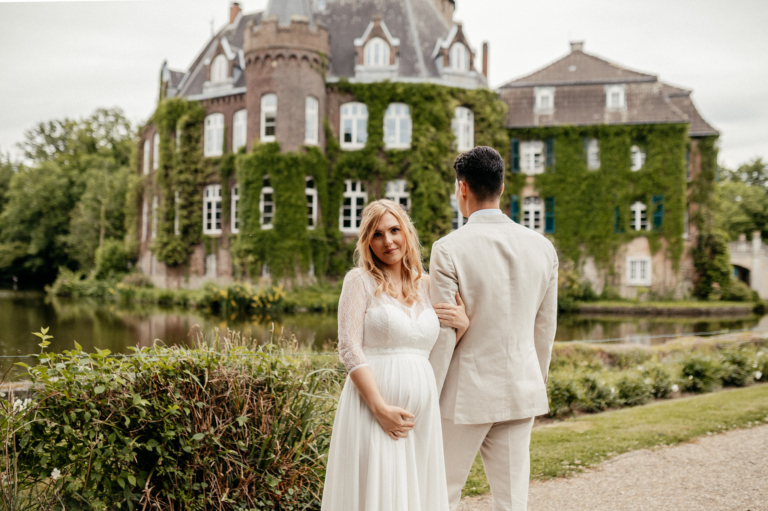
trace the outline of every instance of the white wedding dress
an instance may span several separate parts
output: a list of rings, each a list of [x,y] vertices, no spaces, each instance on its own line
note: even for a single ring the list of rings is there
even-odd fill
[[[339,355],[349,373],[366,366],[370,366],[382,396],[387,404],[400,407],[415,415],[415,425],[406,438],[392,440],[381,427],[348,376],[339,400],[332,435],[321,511],[448,511],[448,503],[438,396],[434,374],[428,358],[439,332],[439,321],[429,301],[428,277],[422,278],[420,286],[420,299],[409,308],[385,293],[375,297],[375,282],[370,274],[356,268],[346,275],[339,304]]]

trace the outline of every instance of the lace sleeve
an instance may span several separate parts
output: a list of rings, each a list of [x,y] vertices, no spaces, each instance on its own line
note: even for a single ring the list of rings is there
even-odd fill
[[[364,276],[359,270],[352,270],[345,278],[339,302],[338,321],[339,355],[349,374],[359,368],[369,365],[362,349],[364,334],[364,325],[368,299],[365,287]]]

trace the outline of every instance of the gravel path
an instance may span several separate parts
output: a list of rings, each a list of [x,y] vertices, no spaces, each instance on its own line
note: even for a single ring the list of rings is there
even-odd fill
[[[761,426],[702,438],[680,446],[630,452],[616,457],[599,465],[579,476],[563,479],[531,483],[528,511],[565,511],[588,510],[612,511],[701,510],[768,511],[768,426]],[[464,499],[457,511],[492,511],[491,497]]]

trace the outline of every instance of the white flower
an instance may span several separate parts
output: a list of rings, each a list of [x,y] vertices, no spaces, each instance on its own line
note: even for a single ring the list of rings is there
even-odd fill
[[[13,404],[13,412],[16,413],[16,412],[20,413],[23,412],[32,402],[30,398],[23,400],[17,399]]]
[[[616,393],[616,391],[614,387],[612,387],[611,390],[612,393]]]
[[[755,381],[756,380],[760,380],[762,378],[762,374],[761,371],[756,371],[754,374]]]
[[[58,468],[54,468],[51,474],[51,478],[55,481],[61,477],[61,473]]]
[[[690,380],[694,379],[693,378],[693,375],[691,375],[687,378]]]
[[[673,384],[671,388],[671,390],[674,394],[675,393],[679,392],[679,386],[677,384]]]
[[[652,379],[649,377],[644,380],[644,382],[646,385],[650,385],[652,383]]]

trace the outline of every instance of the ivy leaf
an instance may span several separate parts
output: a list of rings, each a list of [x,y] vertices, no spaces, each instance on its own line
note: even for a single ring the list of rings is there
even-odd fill
[[[78,351],[82,351],[82,346],[78,343],[75,340],[74,343],[75,347]]]
[[[240,426],[242,426],[248,421],[248,417],[246,416],[241,416],[236,419]]]
[[[205,434],[203,433],[197,433],[191,438],[196,441],[202,440],[205,436]]]
[[[105,392],[105,386],[101,385],[94,387],[94,393],[97,395],[102,393]]]
[[[129,483],[133,486],[137,485],[136,484],[136,478],[132,475],[128,475],[127,478]]]

